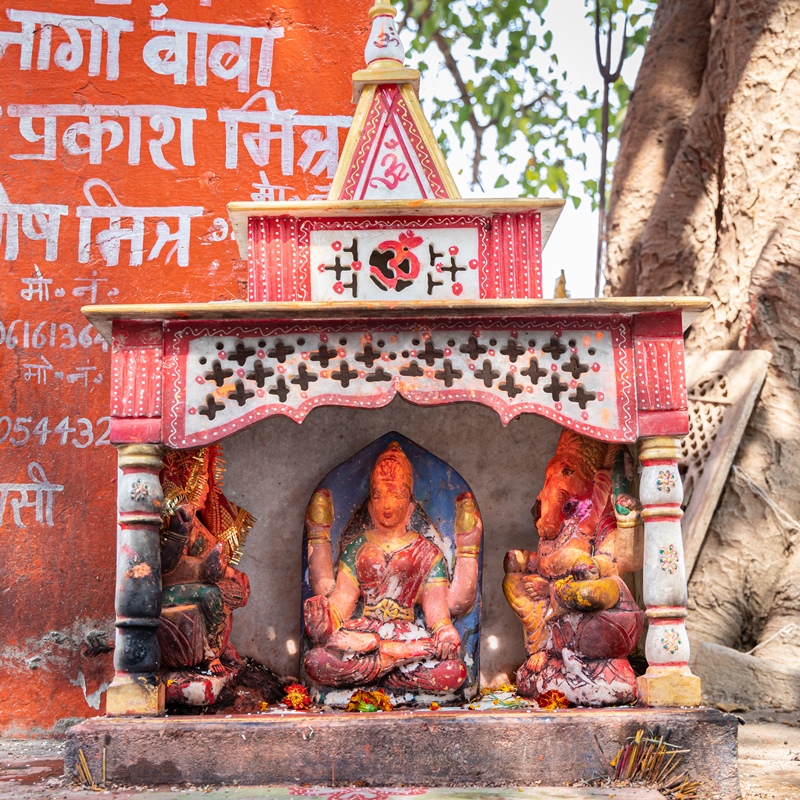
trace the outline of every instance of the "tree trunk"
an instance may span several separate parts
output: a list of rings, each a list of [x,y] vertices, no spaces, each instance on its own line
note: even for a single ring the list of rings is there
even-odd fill
[[[609,210],[607,293],[616,295],[705,294],[712,305],[691,328],[686,350],[767,349],[774,354],[767,381],[735,461],[751,481],[731,478],[715,514],[690,585],[690,635],[747,651],[793,621],[799,626],[790,637],[777,637],[755,652],[758,656],[785,663],[800,664],[800,530],[794,521],[800,519],[800,412],[797,401],[800,372],[800,70],[800,5],[794,0],[661,0],[622,133]],[[762,487],[774,503],[771,508],[752,488]]]

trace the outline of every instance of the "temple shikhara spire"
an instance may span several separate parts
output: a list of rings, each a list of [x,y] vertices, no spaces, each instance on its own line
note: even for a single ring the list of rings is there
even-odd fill
[[[327,199],[332,200],[385,200],[458,199],[460,195],[432,130],[421,108],[418,96],[420,72],[404,66],[404,52],[395,21],[396,10],[388,0],[377,0],[370,10],[372,24],[365,52],[366,68],[353,74],[354,101],[359,104]]]

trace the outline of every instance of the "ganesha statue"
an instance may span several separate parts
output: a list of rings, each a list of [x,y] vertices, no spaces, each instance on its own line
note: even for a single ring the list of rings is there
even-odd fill
[[[162,571],[162,612],[158,635],[162,669],[167,669],[167,701],[192,705],[207,705],[215,700],[227,679],[233,675],[241,660],[229,641],[233,611],[246,604],[250,591],[248,577],[236,567],[245,539],[254,522],[249,513],[229,501],[222,492],[223,465],[220,446],[213,445],[195,450],[166,452],[161,477],[164,495],[161,561]],[[190,688],[192,684],[203,684],[199,690]]]
[[[471,698],[477,691],[480,596],[479,583],[482,523],[474,497],[458,474],[434,456],[398,434],[388,434],[329,474],[314,492],[306,512],[305,531],[304,672],[318,700],[334,706],[344,705],[355,689],[381,687],[396,703],[421,704],[437,699]]]
[[[597,441],[565,429],[560,437],[555,454],[547,465],[544,485],[532,510],[539,537],[537,551],[512,550],[505,556],[504,596],[524,625],[527,659],[517,672],[517,692],[533,699],[551,690],[561,692],[574,705],[595,706],[633,703],[636,697],[636,678],[627,658],[641,635],[644,617],[621,576],[641,568],[640,505],[628,492],[633,466],[625,447]]]

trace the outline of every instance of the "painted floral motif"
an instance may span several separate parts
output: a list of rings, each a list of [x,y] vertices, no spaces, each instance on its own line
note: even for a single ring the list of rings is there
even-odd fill
[[[659,550],[659,561],[662,570],[670,574],[674,574],[678,568],[679,562],[679,557],[674,545],[670,544],[670,545]]]
[[[670,654],[674,654],[681,647],[681,639],[678,633],[674,630],[667,630],[661,638],[661,642],[663,649],[668,651]]]
[[[131,484],[130,492],[131,499],[136,502],[144,502],[150,498],[150,486],[140,478],[138,478]]]
[[[667,469],[659,471],[658,477],[656,480],[656,488],[661,492],[670,493],[675,486],[675,477],[673,472]]]

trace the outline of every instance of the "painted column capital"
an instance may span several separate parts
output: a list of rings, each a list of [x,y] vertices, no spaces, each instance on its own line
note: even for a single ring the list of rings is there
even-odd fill
[[[643,438],[639,442],[639,459],[643,464],[647,462],[663,460],[668,461],[676,461],[680,459],[682,451],[681,441],[678,437],[662,436]]]

